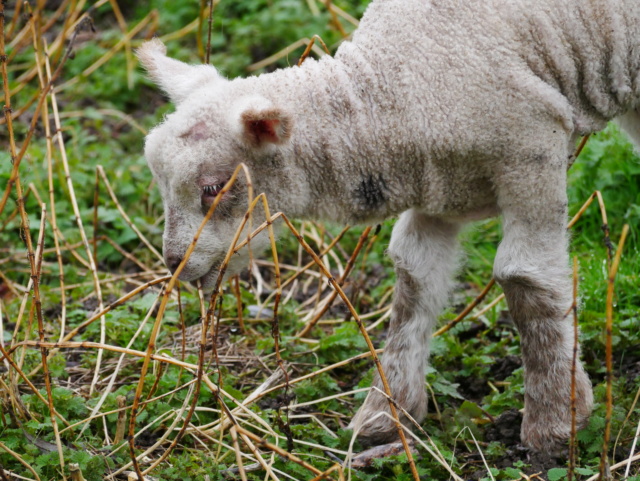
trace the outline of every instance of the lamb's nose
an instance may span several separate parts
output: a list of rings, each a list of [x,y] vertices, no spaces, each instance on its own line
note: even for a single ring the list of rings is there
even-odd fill
[[[166,263],[171,272],[175,272],[182,261],[182,257],[178,255],[170,254],[166,254],[165,259]]]

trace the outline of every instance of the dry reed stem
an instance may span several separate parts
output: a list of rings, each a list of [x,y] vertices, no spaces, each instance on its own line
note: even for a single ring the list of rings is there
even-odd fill
[[[344,479],[343,472],[342,473],[343,469],[339,464],[335,464],[327,470],[321,473],[317,476],[311,479],[310,481],[319,481],[324,479],[328,479],[328,475],[334,471],[338,471],[339,476],[339,480],[343,480]]]
[[[13,457],[30,471],[38,481],[41,479],[38,475],[36,471],[32,468],[30,464],[23,459],[19,454],[12,450],[0,441],[0,447],[2,449]],[[3,467],[0,464],[0,471],[4,471]],[[1,10],[0,13],[1,15]]]
[[[103,390],[103,393],[93,407],[88,417],[90,419],[95,417],[106,400],[108,395],[111,393],[117,377],[117,375],[121,368],[126,354],[122,353],[114,369],[114,371],[108,384]],[[125,349],[130,349],[138,337],[142,332],[152,314],[154,309],[158,302],[158,296],[156,298],[142,321],[139,325],[137,330],[129,340]],[[87,422],[82,428],[78,434],[77,440],[89,425]],[[154,391],[150,390],[150,395]]]
[[[323,475],[319,479],[335,480],[313,466],[298,458],[298,457],[267,441],[254,434],[238,425],[236,425],[236,430],[242,435],[257,443],[258,445],[271,451],[286,459],[299,465],[317,475]]]
[[[97,237],[94,241],[94,245],[97,245],[98,241],[105,241],[115,249],[118,253],[141,269],[141,272],[135,274],[142,276],[147,275],[151,276],[155,275],[155,271],[150,267],[141,262],[137,257],[123,249],[123,248],[112,239],[109,236],[103,235]],[[130,277],[130,275],[125,275],[124,278]]]
[[[39,97],[40,92],[37,92],[31,96],[30,99],[23,103],[22,107],[16,110],[12,110],[11,116],[13,121],[14,120],[19,117],[29,110],[33,104]],[[6,119],[1,117],[0,121],[0,125],[6,124]],[[16,92],[12,92],[12,95],[15,95]]]
[[[97,252],[98,250],[98,216],[99,194],[100,191],[99,186],[99,172],[96,168],[94,191],[94,198],[93,205],[94,203],[93,216],[93,258],[96,259],[98,258]]]
[[[16,27],[18,18],[20,18],[21,9],[23,4],[21,1],[17,1],[15,6],[11,23],[10,22],[8,33],[7,31],[6,36],[7,38],[11,38],[13,35],[15,28]]]
[[[0,362],[4,361],[8,362],[18,376],[22,378],[33,393],[44,405],[48,405],[47,399],[41,394],[36,386],[31,382],[29,378],[20,367],[19,367],[11,356],[12,348],[8,350],[0,343],[0,355],[1,353]],[[59,413],[55,410],[55,414],[67,427],[70,423]]]
[[[73,257],[89,270],[90,266],[87,261],[78,254],[76,250],[77,247],[82,247],[84,243],[80,242],[73,244],[69,244],[64,236],[57,226],[52,226],[54,231],[54,235],[61,240],[64,245],[64,249],[70,252]],[[39,206],[43,203],[42,199],[34,187],[30,187],[30,190],[37,199]],[[16,255],[6,258],[6,261],[13,260],[17,260]],[[46,253],[55,252],[55,247],[45,251]],[[26,198],[26,190],[22,198]],[[6,227],[7,221],[0,231]],[[18,214],[18,208],[13,213]],[[52,223],[50,218],[49,221]]]
[[[18,163],[11,114],[11,99],[9,93],[5,48],[4,13],[5,2],[0,2],[0,59],[5,97],[5,104],[4,111],[8,129],[11,158],[14,163],[14,167],[9,182],[13,179],[16,190],[18,207],[20,214],[23,233],[22,237],[26,245],[30,271],[30,278],[33,289],[33,302],[31,306],[35,306],[40,341],[44,340],[44,326],[39,285],[43,246],[46,216],[46,207],[43,203],[39,237],[37,246],[39,253],[34,253],[28,217],[25,207],[19,172],[16,167]],[[47,397],[47,405],[53,429],[59,456],[60,465],[64,474],[64,459],[61,442],[58,430],[51,386],[51,379],[46,361],[47,357],[46,349],[42,349],[41,354],[43,361],[44,380]],[[5,192],[10,192],[10,184]],[[63,479],[66,479],[63,473]]]
[[[123,353],[127,355],[142,358],[147,356],[146,351],[141,351],[97,342],[87,341],[43,342],[32,340],[28,341],[21,341],[9,349],[5,349],[2,356],[0,362],[6,359],[11,359],[11,354],[18,348],[24,346],[28,347],[52,349],[60,349],[89,348],[109,351],[119,353]],[[195,370],[199,367],[195,364],[184,362],[162,354],[152,354],[149,358],[152,360],[190,369]],[[216,386],[215,391],[218,391]]]
[[[273,317],[271,327],[271,333],[274,340],[274,350],[277,364],[284,376],[285,380],[285,385],[283,397],[285,406],[289,404],[289,399],[288,395],[289,387],[289,375],[284,365],[280,350],[280,341],[278,308],[282,293],[281,276],[278,258],[278,253],[275,241],[275,234],[273,228],[273,224],[266,196],[261,194],[255,199],[254,203],[250,204],[249,212],[252,213],[254,205],[257,205],[258,199],[262,200],[263,207],[267,225],[268,232],[274,265],[274,277],[276,284],[276,293],[274,298]],[[293,435],[291,431],[288,419],[283,422],[280,416],[280,405],[276,411],[279,427],[285,432],[287,439],[287,446],[290,452],[293,448]],[[225,266],[228,261],[238,239],[236,238],[225,260]],[[220,279],[223,277],[224,272],[221,268]],[[241,224],[240,229],[244,229],[244,220]],[[251,214],[248,221],[251,222]]]
[[[368,256],[376,242],[378,238],[380,232],[382,228],[382,224],[377,224],[375,228],[373,236],[370,238],[361,260],[360,263],[360,269],[358,277],[356,279],[356,290],[353,296],[353,302],[356,308],[360,307],[359,295],[361,290],[360,285],[359,279],[364,278],[365,274],[365,269]]]
[[[432,337],[436,337],[441,335],[448,331],[460,322],[465,319],[468,314],[485,298],[495,283],[495,279],[492,277],[483,290],[471,303],[467,305],[464,309],[457,317],[431,335]]]
[[[211,45],[212,33],[213,21],[213,17],[215,2],[214,0],[209,0],[208,23],[207,37],[207,41],[205,55],[205,59],[204,64],[210,64]]]
[[[178,277],[191,256],[202,231],[213,215],[222,197],[234,184],[240,171],[244,169],[248,179],[248,173],[244,164],[240,164],[235,170],[230,179],[215,198],[208,210],[190,244],[186,251],[183,259],[171,277],[165,289],[152,330],[150,334],[147,349],[142,368],[132,407],[129,428],[129,446],[133,466],[140,480],[144,477],[136,459],[133,438],[138,407],[148,368],[155,346],[156,341],[169,297],[177,281]],[[160,456],[160,461],[166,458],[179,441],[184,432],[195,409],[203,376],[204,356],[206,341],[207,323],[210,317],[208,313],[204,321],[201,336],[197,373],[198,381],[195,386],[194,399],[181,429],[169,448]],[[213,296],[216,295],[220,283],[224,274],[222,270]],[[249,196],[252,197],[252,188],[249,180],[248,183]],[[233,243],[229,250],[226,261],[227,263],[232,251]],[[234,244],[241,233],[238,232],[234,240]],[[215,306],[213,299],[211,304]]]
[[[631,416],[635,411],[636,406],[640,398],[640,387],[639,387],[632,403],[619,430],[618,434],[615,441],[614,446],[612,458],[615,459],[616,457],[616,450],[620,436],[621,436],[624,428],[629,420]],[[633,446],[635,446],[637,435],[633,442]],[[632,456],[634,447],[629,454]]]
[[[237,427],[233,426],[230,430],[230,432],[236,457],[236,463],[238,467],[239,473],[242,481],[247,481],[247,478],[242,459],[242,453],[239,446],[238,442],[237,433]]]
[[[576,375],[578,352],[578,315],[577,311],[578,305],[578,260],[575,256],[573,259],[573,299],[571,309],[573,316],[573,345],[572,352],[571,375],[570,401],[571,421],[571,425],[569,445],[569,458],[568,481],[572,481],[575,475],[575,468],[577,449],[577,426],[576,417],[577,413],[576,386]]]
[[[19,168],[21,161],[25,154],[35,130],[36,125],[39,118],[42,107],[54,83],[61,73],[64,66],[71,53],[73,45],[78,34],[84,23],[79,23],[75,29],[62,59],[58,64],[53,74],[49,74],[49,79],[46,86],[41,92],[31,122],[21,149],[17,154],[12,151],[12,158],[13,166],[5,192],[0,200],[0,215],[4,210],[9,196],[18,176]],[[4,21],[0,22],[0,60],[5,98],[5,116],[9,134],[10,142],[15,145],[13,138],[11,123],[9,85],[6,66],[6,56],[4,38]],[[4,3],[2,5],[0,12],[4,12]]]
[[[162,42],[166,44],[174,40],[182,38],[193,31],[197,29],[198,24],[199,20],[196,19],[191,22],[185,26],[178,30],[161,36],[159,38]]]
[[[93,112],[106,116],[110,116],[115,117],[125,122],[134,129],[146,136],[148,131],[130,115],[116,109],[108,108],[103,108],[101,109],[97,109]],[[81,117],[85,117],[85,111],[80,110],[78,111],[68,111],[59,113],[61,119]]]
[[[32,248],[30,244],[30,235],[27,229],[26,234],[32,274],[31,275],[33,286],[33,302],[35,306],[39,341],[44,343],[45,335],[44,322],[42,312],[42,305],[40,295],[40,270],[42,259],[42,253],[44,246],[44,240],[46,220],[46,205],[42,204],[42,209],[41,220],[35,259],[31,256]],[[58,452],[58,457],[62,473],[62,479],[67,480],[64,471],[65,466],[63,449],[56,418],[52,390],[51,377],[47,362],[47,348],[40,347],[43,370],[43,374],[47,396],[47,405]],[[20,182],[16,182],[16,188],[19,193],[20,190]]]
[[[132,290],[109,305],[105,309],[104,307],[91,317],[77,326],[65,335],[61,337],[60,344],[70,340],[82,330],[97,320],[101,319],[107,313],[123,304],[134,296],[152,286],[166,281],[172,278],[169,276],[164,276],[148,282]],[[39,365],[30,372],[30,376],[34,375],[41,367],[41,365]],[[57,351],[57,348],[55,348],[50,351],[49,357],[53,356]]]
[[[608,446],[610,438],[611,420],[613,405],[612,393],[613,371],[612,335],[613,317],[614,284],[622,253],[629,229],[628,224],[624,224],[623,229],[613,262],[609,270],[607,285],[606,311],[606,408],[605,423],[603,445],[599,469],[599,480],[610,479],[610,469],[608,463]]]
[[[228,250],[227,255],[221,266],[219,275],[210,302],[210,307],[202,317],[202,323],[199,354],[198,359],[198,368],[196,372],[197,379],[193,400],[183,425],[169,447],[151,467],[144,471],[144,475],[155,467],[168,456],[184,434],[197,405],[200,387],[204,374],[204,357],[206,345],[206,335],[212,319],[217,297],[226,268],[233,252],[233,248],[237,243],[246,222],[250,217],[252,209],[263,195],[252,201],[253,195],[253,189],[249,174],[244,164],[239,164],[231,178],[216,197],[185,255],[185,257],[170,282],[169,286],[189,258],[204,226],[212,215],[224,194],[233,186],[236,181],[238,173],[242,170],[246,177],[249,202],[249,208],[236,232],[235,236]],[[232,417],[223,401],[219,398],[223,412],[228,413],[233,422]],[[201,309],[204,310],[201,288],[198,288],[201,299]],[[216,335],[214,335],[214,354],[217,362],[217,352],[215,344]],[[271,229],[270,233],[275,247],[275,240]],[[222,391],[220,384],[215,392]],[[221,383],[222,378],[218,375],[218,382]],[[162,318],[159,311],[157,320]]]
[[[442,467],[446,469],[451,476],[456,481],[464,481],[453,470],[441,453],[439,449],[425,430],[420,425],[405,409],[398,405],[398,409],[429,442],[433,448],[430,448],[414,433],[407,427],[403,426],[407,433],[425,449],[434,459],[440,463]],[[392,399],[384,392],[376,387],[371,387],[389,400]],[[350,453],[352,450],[352,444],[355,438],[353,435],[349,451]],[[388,417],[392,417],[387,413],[379,413]]]
[[[359,27],[359,21],[354,17],[349,14],[331,2],[329,2],[328,7],[329,9],[346,20],[346,21],[350,23],[355,27]],[[317,2],[327,6],[327,0],[316,0]]]
[[[244,321],[243,314],[243,304],[241,296],[240,285],[240,280],[238,275],[236,275],[231,282],[236,299],[237,311],[237,316],[239,327],[242,333],[246,334],[247,332]]]
[[[119,414],[129,410],[131,406],[127,405],[120,406],[117,408],[109,411],[98,413],[91,419],[86,419],[70,424],[60,431],[61,434],[66,431],[82,425],[92,420],[102,418],[114,414]],[[142,402],[141,404],[149,404],[164,398],[171,396],[195,383],[195,379],[185,383],[182,385],[168,392]]]
[[[299,269],[282,284],[282,288],[286,287],[290,284],[302,274],[315,265],[317,264],[314,260]],[[328,252],[341,240],[344,235],[350,228],[350,226],[345,226],[341,232],[320,252],[319,257],[323,256]],[[252,239],[268,226],[266,221],[256,228],[250,235],[248,239]],[[248,244],[246,240],[238,244],[234,249],[234,255],[243,247]],[[272,292],[265,300],[262,304],[265,305],[275,296],[275,292]],[[270,218],[271,223],[280,217],[280,213],[276,213]]]
[[[332,4],[332,0],[323,0],[324,4],[327,8],[329,10],[332,21],[332,23],[344,39],[348,37],[348,35],[344,29],[338,18],[337,14],[335,10],[331,8]]]
[[[304,62],[310,53],[314,45],[316,40],[318,40],[327,54],[330,55],[330,52],[325,43],[319,35],[314,35],[309,42],[303,53],[300,58],[297,64],[299,67]]]
[[[83,224],[76,197],[67,156],[66,152],[66,148],[62,134],[61,122],[58,113],[58,106],[54,88],[49,92],[53,111],[54,124],[56,129],[55,137],[56,136],[70,200],[77,225],[89,263],[99,310],[104,310],[101,286],[99,281],[96,263]],[[89,392],[93,392],[98,381],[101,366],[102,356],[102,351],[100,350],[97,356],[94,375],[90,385]],[[106,340],[106,321],[104,317],[100,317],[100,343],[104,344]],[[51,74],[49,59],[45,58],[45,63],[46,72],[50,85],[53,78]]]
[[[147,24],[151,24],[152,31],[156,30],[158,19],[158,13],[155,9],[150,12],[110,49],[96,61],[82,72],[64,83],[54,88],[54,92],[58,93],[76,84],[82,79],[87,77],[97,70],[109,60],[121,49],[126,45],[130,45],[131,39],[145,28]]]
[[[29,41],[24,39],[28,34],[29,30],[29,26],[25,25],[13,39],[9,44],[10,48],[15,48],[9,58],[10,61],[21,51],[24,46],[28,45]],[[67,8],[68,0],[62,0],[58,8],[50,17],[45,24],[39,29],[43,33],[47,32],[53,25],[57,23],[59,19]],[[40,13],[43,9],[39,2],[36,9],[35,14],[40,21]]]
[[[294,51],[304,45],[305,46],[312,42],[309,38],[304,37],[291,44],[278,52],[260,61],[248,66],[246,69],[249,73],[258,70],[274,63],[280,59],[287,56]],[[323,56],[325,52],[316,46],[314,44],[311,48],[319,57]]]
[[[200,0],[200,6],[199,13],[197,21],[196,42],[196,46],[198,54],[204,64],[205,55],[205,51],[204,46],[202,41],[204,21],[206,17],[207,0]]]
[[[327,278],[334,289],[338,291],[340,296],[348,308],[359,328],[371,353],[385,391],[391,399],[392,396],[388,382],[380,361],[378,357],[374,346],[362,321],[347,297],[330,272],[327,271],[324,265],[310,246],[306,242],[286,216],[281,215],[287,226],[309,254],[315,260],[322,272]],[[419,481],[419,477],[415,463],[406,439],[402,425],[399,420],[395,402],[389,398],[389,405],[392,416],[396,424],[397,430],[406,453],[412,474],[415,480]]]
[[[144,244],[160,261],[164,263],[164,259],[162,255],[141,232],[126,213],[120,204],[102,166],[103,165],[97,165],[97,172],[101,176],[109,194],[117,209],[125,221],[136,234]]]
[[[133,90],[133,71],[135,67],[135,62],[133,56],[130,40],[127,40],[124,46],[125,50],[125,54],[127,74],[127,83],[129,90]],[[123,16],[119,6],[116,0],[109,0],[113,12],[122,33],[126,36],[128,28],[126,21]]]
[[[629,461],[626,467],[624,476],[624,480],[626,481],[628,478],[631,464],[631,460],[634,456],[636,445],[637,442],[640,437],[640,422],[639,420],[635,433],[630,451],[629,457],[626,459]]]
[[[640,461],[640,453],[634,456],[627,459],[623,461],[617,463],[609,467],[609,471],[614,471],[621,467],[628,466],[632,463],[636,461]],[[600,479],[600,474],[595,474],[585,481],[595,481]]]
[[[53,229],[54,245],[58,265],[61,294],[60,335],[61,340],[64,333],[66,325],[66,299],[63,263],[59,239],[60,235],[57,223],[57,219],[55,207],[55,201],[53,175],[53,141],[52,139],[48,113],[48,105],[46,101],[42,105],[43,118],[48,120],[43,122],[45,128],[46,146],[47,172],[49,196],[49,201],[51,208],[51,224]],[[36,17],[32,17],[29,22],[36,59],[36,67],[41,89],[45,89],[46,81],[41,66],[44,62],[40,61],[40,46],[38,40],[42,36],[37,31],[36,24]],[[44,204],[43,203],[34,185],[32,189],[40,204]],[[44,46],[46,49],[46,43],[43,39]]]
[[[59,239],[60,237],[57,221],[53,174],[53,141],[50,127],[47,102],[45,101],[42,107],[45,131],[46,142],[47,175],[49,194],[49,203],[51,211],[51,217],[50,221],[53,231],[54,245],[59,272],[58,278],[60,283],[61,293],[60,336],[61,340],[66,327],[66,299],[63,262]],[[33,39],[34,48],[38,70],[38,76],[41,87],[41,89],[45,89],[46,81],[39,62],[40,51],[38,40],[41,36],[36,30],[36,21],[32,18],[30,23]],[[33,192],[37,196],[37,191],[34,186]]]
[[[182,418],[183,414],[190,402],[194,389],[198,384],[190,385],[180,410],[175,415],[171,424],[153,444],[137,456],[133,453],[131,461],[122,466],[108,475],[106,479],[115,479],[117,475],[123,472],[133,465],[138,481],[145,480],[145,475],[155,466],[155,462],[150,468],[142,472],[139,465],[139,460],[145,458],[159,448],[173,431]],[[133,445],[135,441],[135,437],[141,435],[145,428],[144,428],[133,434],[129,433],[129,446]],[[164,415],[169,414],[175,411],[170,411]],[[133,403],[139,398],[135,397]],[[132,405],[132,412],[134,408]]]
[[[342,287],[354,266],[355,262],[371,231],[372,227],[367,227],[362,233],[356,246],[351,256],[343,273],[337,282]],[[338,291],[334,290],[324,305],[306,325],[303,329],[296,334],[295,337],[305,337],[313,328],[331,306],[338,295]]]

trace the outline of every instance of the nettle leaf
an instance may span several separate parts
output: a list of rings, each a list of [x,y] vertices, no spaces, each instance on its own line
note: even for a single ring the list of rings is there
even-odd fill
[[[435,393],[462,400],[465,398],[459,394],[457,390],[459,384],[450,382],[443,378],[440,378],[432,382],[431,386]]]
[[[482,410],[477,404],[467,400],[466,399],[458,409],[459,412],[471,418],[479,418],[485,416]]]
[[[336,328],[333,334],[325,338],[321,339],[319,352],[330,362],[336,362],[347,357],[352,356],[367,350],[367,346],[355,322],[347,322]]]
[[[506,467],[503,471],[509,479],[517,479],[521,478],[520,471],[520,470],[510,467]]]
[[[591,476],[597,473],[599,471],[589,468],[578,467],[574,469],[576,473],[586,476]]]
[[[81,466],[85,466],[92,458],[93,456],[87,452],[85,451],[74,451],[70,457],[72,461],[81,465]]]
[[[567,475],[567,469],[565,468],[553,468],[549,470],[547,474],[549,481],[558,481],[566,477]]]
[[[146,294],[140,298],[135,300],[132,304],[135,309],[146,312],[148,311],[156,300],[158,296],[155,294],[150,293]]]

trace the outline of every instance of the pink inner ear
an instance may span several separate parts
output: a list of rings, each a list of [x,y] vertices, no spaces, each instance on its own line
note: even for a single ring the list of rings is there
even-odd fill
[[[258,144],[265,142],[277,143],[281,141],[278,131],[280,124],[280,119],[261,119],[259,120],[249,120],[245,121],[246,130],[252,141]]]

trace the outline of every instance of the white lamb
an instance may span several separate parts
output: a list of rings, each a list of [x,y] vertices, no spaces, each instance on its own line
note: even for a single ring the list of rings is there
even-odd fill
[[[191,66],[166,57],[164,45],[158,39],[145,43],[137,54],[151,76],[177,105],[177,110],[147,136],[145,154],[163,195],[165,211],[164,255],[169,268],[176,269],[209,205],[241,161],[249,167],[257,192],[266,192],[271,206],[291,217],[369,224],[399,214],[388,250],[396,265],[397,280],[392,318],[383,363],[395,400],[419,421],[426,413],[424,377],[432,328],[447,298],[456,256],[456,236],[463,223],[501,214],[505,232],[494,262],[494,275],[506,293],[509,309],[521,335],[526,390],[522,442],[537,450],[554,450],[570,433],[570,372],[573,343],[571,318],[564,317],[572,302],[567,250],[567,217],[566,176],[577,137],[601,129],[615,117],[640,144],[640,4],[639,0],[376,0],[371,3],[352,41],[343,43],[334,56],[251,78],[227,81],[211,66]],[[207,289],[213,287],[221,261],[246,209],[242,180],[224,198],[179,277],[186,281],[200,280]],[[364,438],[380,443],[396,437],[395,425],[384,416],[366,424],[377,412],[389,410],[387,400],[373,390],[354,420]],[[577,417],[580,427],[587,421],[593,402],[590,382],[581,365],[577,367]],[[231,269],[245,267],[246,258],[236,258]]]

